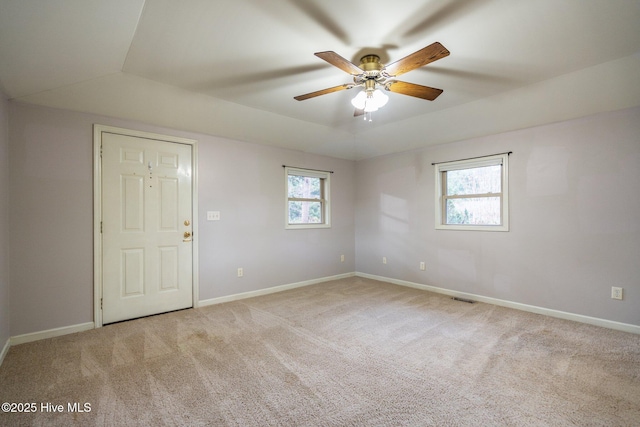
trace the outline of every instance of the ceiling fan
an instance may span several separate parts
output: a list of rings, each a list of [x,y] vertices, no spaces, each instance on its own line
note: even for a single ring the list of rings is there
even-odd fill
[[[329,63],[352,75],[355,83],[349,83],[293,97],[300,101],[335,92],[356,87],[365,88],[351,101],[355,108],[354,116],[360,116],[375,111],[386,103],[389,98],[378,88],[382,88],[388,91],[433,101],[441,94],[443,90],[421,85],[395,80],[395,77],[445,57],[451,53],[442,44],[436,42],[388,65],[381,64],[379,55],[364,55],[358,67],[338,54],[332,51],[318,52],[314,54]]]

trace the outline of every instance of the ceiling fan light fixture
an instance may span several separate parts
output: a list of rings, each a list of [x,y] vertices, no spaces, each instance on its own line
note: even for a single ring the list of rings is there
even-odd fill
[[[399,60],[387,65],[381,63],[378,55],[373,54],[362,56],[359,67],[333,51],[316,52],[315,55],[332,65],[353,76],[353,83],[340,85],[294,97],[298,101],[304,100],[322,95],[356,87],[364,88],[351,101],[355,109],[354,118],[363,115],[371,121],[371,112],[376,111],[388,102],[388,96],[376,88],[381,87],[388,91],[431,101],[435,100],[444,90],[396,80],[395,77],[448,56],[450,52],[439,42],[435,42]]]
[[[360,110],[364,110],[366,112],[371,112],[376,111],[380,108],[384,106],[388,101],[388,96],[378,89],[373,91],[363,90],[354,97],[351,102],[354,107]]]
[[[376,89],[373,93],[372,95],[372,99],[375,104],[376,104],[377,108],[380,108],[386,105],[389,99],[389,97],[380,90]]]
[[[351,102],[352,104],[355,108],[363,110],[365,107],[367,95],[366,97],[366,91],[362,90],[353,98]]]

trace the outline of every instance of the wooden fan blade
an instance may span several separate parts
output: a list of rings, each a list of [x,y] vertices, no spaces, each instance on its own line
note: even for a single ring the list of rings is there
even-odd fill
[[[438,42],[432,44],[401,59],[385,67],[386,73],[390,76],[398,76],[407,72],[423,66],[449,55],[450,53],[443,45]]]
[[[315,55],[329,63],[352,75],[356,76],[364,73],[364,71],[349,61],[338,54],[332,51],[327,51],[323,52],[319,52],[315,53]]]
[[[351,84],[345,84],[325,89],[309,93],[303,95],[295,96],[294,99],[300,101],[315,97],[322,95],[331,93],[343,90],[352,88],[354,86]]]
[[[354,111],[354,117],[356,117],[364,115],[364,109],[360,109],[356,108]]]
[[[401,81],[392,81],[388,83],[388,90],[392,92],[406,95],[428,100],[432,101],[436,99],[443,91],[442,89],[438,89],[420,85]]]

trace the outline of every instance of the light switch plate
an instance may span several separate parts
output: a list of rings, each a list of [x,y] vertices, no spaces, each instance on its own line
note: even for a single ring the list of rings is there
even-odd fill
[[[220,220],[220,211],[207,211],[207,220],[210,221],[215,221]]]

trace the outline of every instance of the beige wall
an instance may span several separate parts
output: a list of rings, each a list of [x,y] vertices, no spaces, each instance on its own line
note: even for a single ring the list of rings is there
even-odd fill
[[[356,237],[357,271],[370,274],[587,316],[640,326],[640,107],[609,113],[603,113],[579,119],[358,162],[357,167]],[[499,153],[513,151],[510,157],[510,232],[482,232],[435,230],[434,171],[432,163]],[[610,299],[612,286],[624,287],[624,301]],[[426,271],[419,271],[420,261],[426,262]],[[385,266],[380,260],[384,255],[389,260]]]
[[[207,135],[182,132],[121,120],[11,102],[10,155],[11,168],[10,217],[20,225],[10,229],[11,303],[11,336],[93,321],[93,156],[92,127],[94,123],[198,139],[199,161],[199,298],[203,300],[350,272],[355,270],[354,238],[354,162],[219,138]],[[332,229],[284,230],[284,175],[283,164],[336,171],[332,176]],[[220,210],[222,221],[206,221],[206,210]],[[237,278],[237,267],[244,268],[244,278]],[[346,254],[345,263],[340,262],[340,254]]]
[[[9,126],[9,140],[0,133],[0,234],[2,238],[0,288],[0,338],[93,321],[92,158],[92,125],[96,123],[199,139],[200,296],[202,300],[356,271],[640,326],[640,263],[636,262],[640,247],[640,139],[640,107],[565,122],[358,162],[354,162],[146,125],[141,123],[9,102],[4,101],[0,116]],[[434,231],[433,169],[430,163],[504,151],[514,151],[510,159],[511,200],[511,232],[505,233]],[[332,229],[284,230],[284,164],[332,170]],[[624,301],[610,300],[611,285],[625,288]],[[222,218],[220,222],[206,222],[206,210],[220,210]],[[244,278],[236,278],[236,268],[244,267]],[[423,260],[428,268],[423,273],[417,266]],[[383,255],[389,259],[385,266],[379,261]],[[338,261],[342,253],[346,256],[345,264]]]
[[[9,240],[8,236],[9,224],[9,165],[8,156],[9,142],[8,129],[9,123],[8,102],[4,95],[0,91],[0,353],[10,337],[9,308]]]

